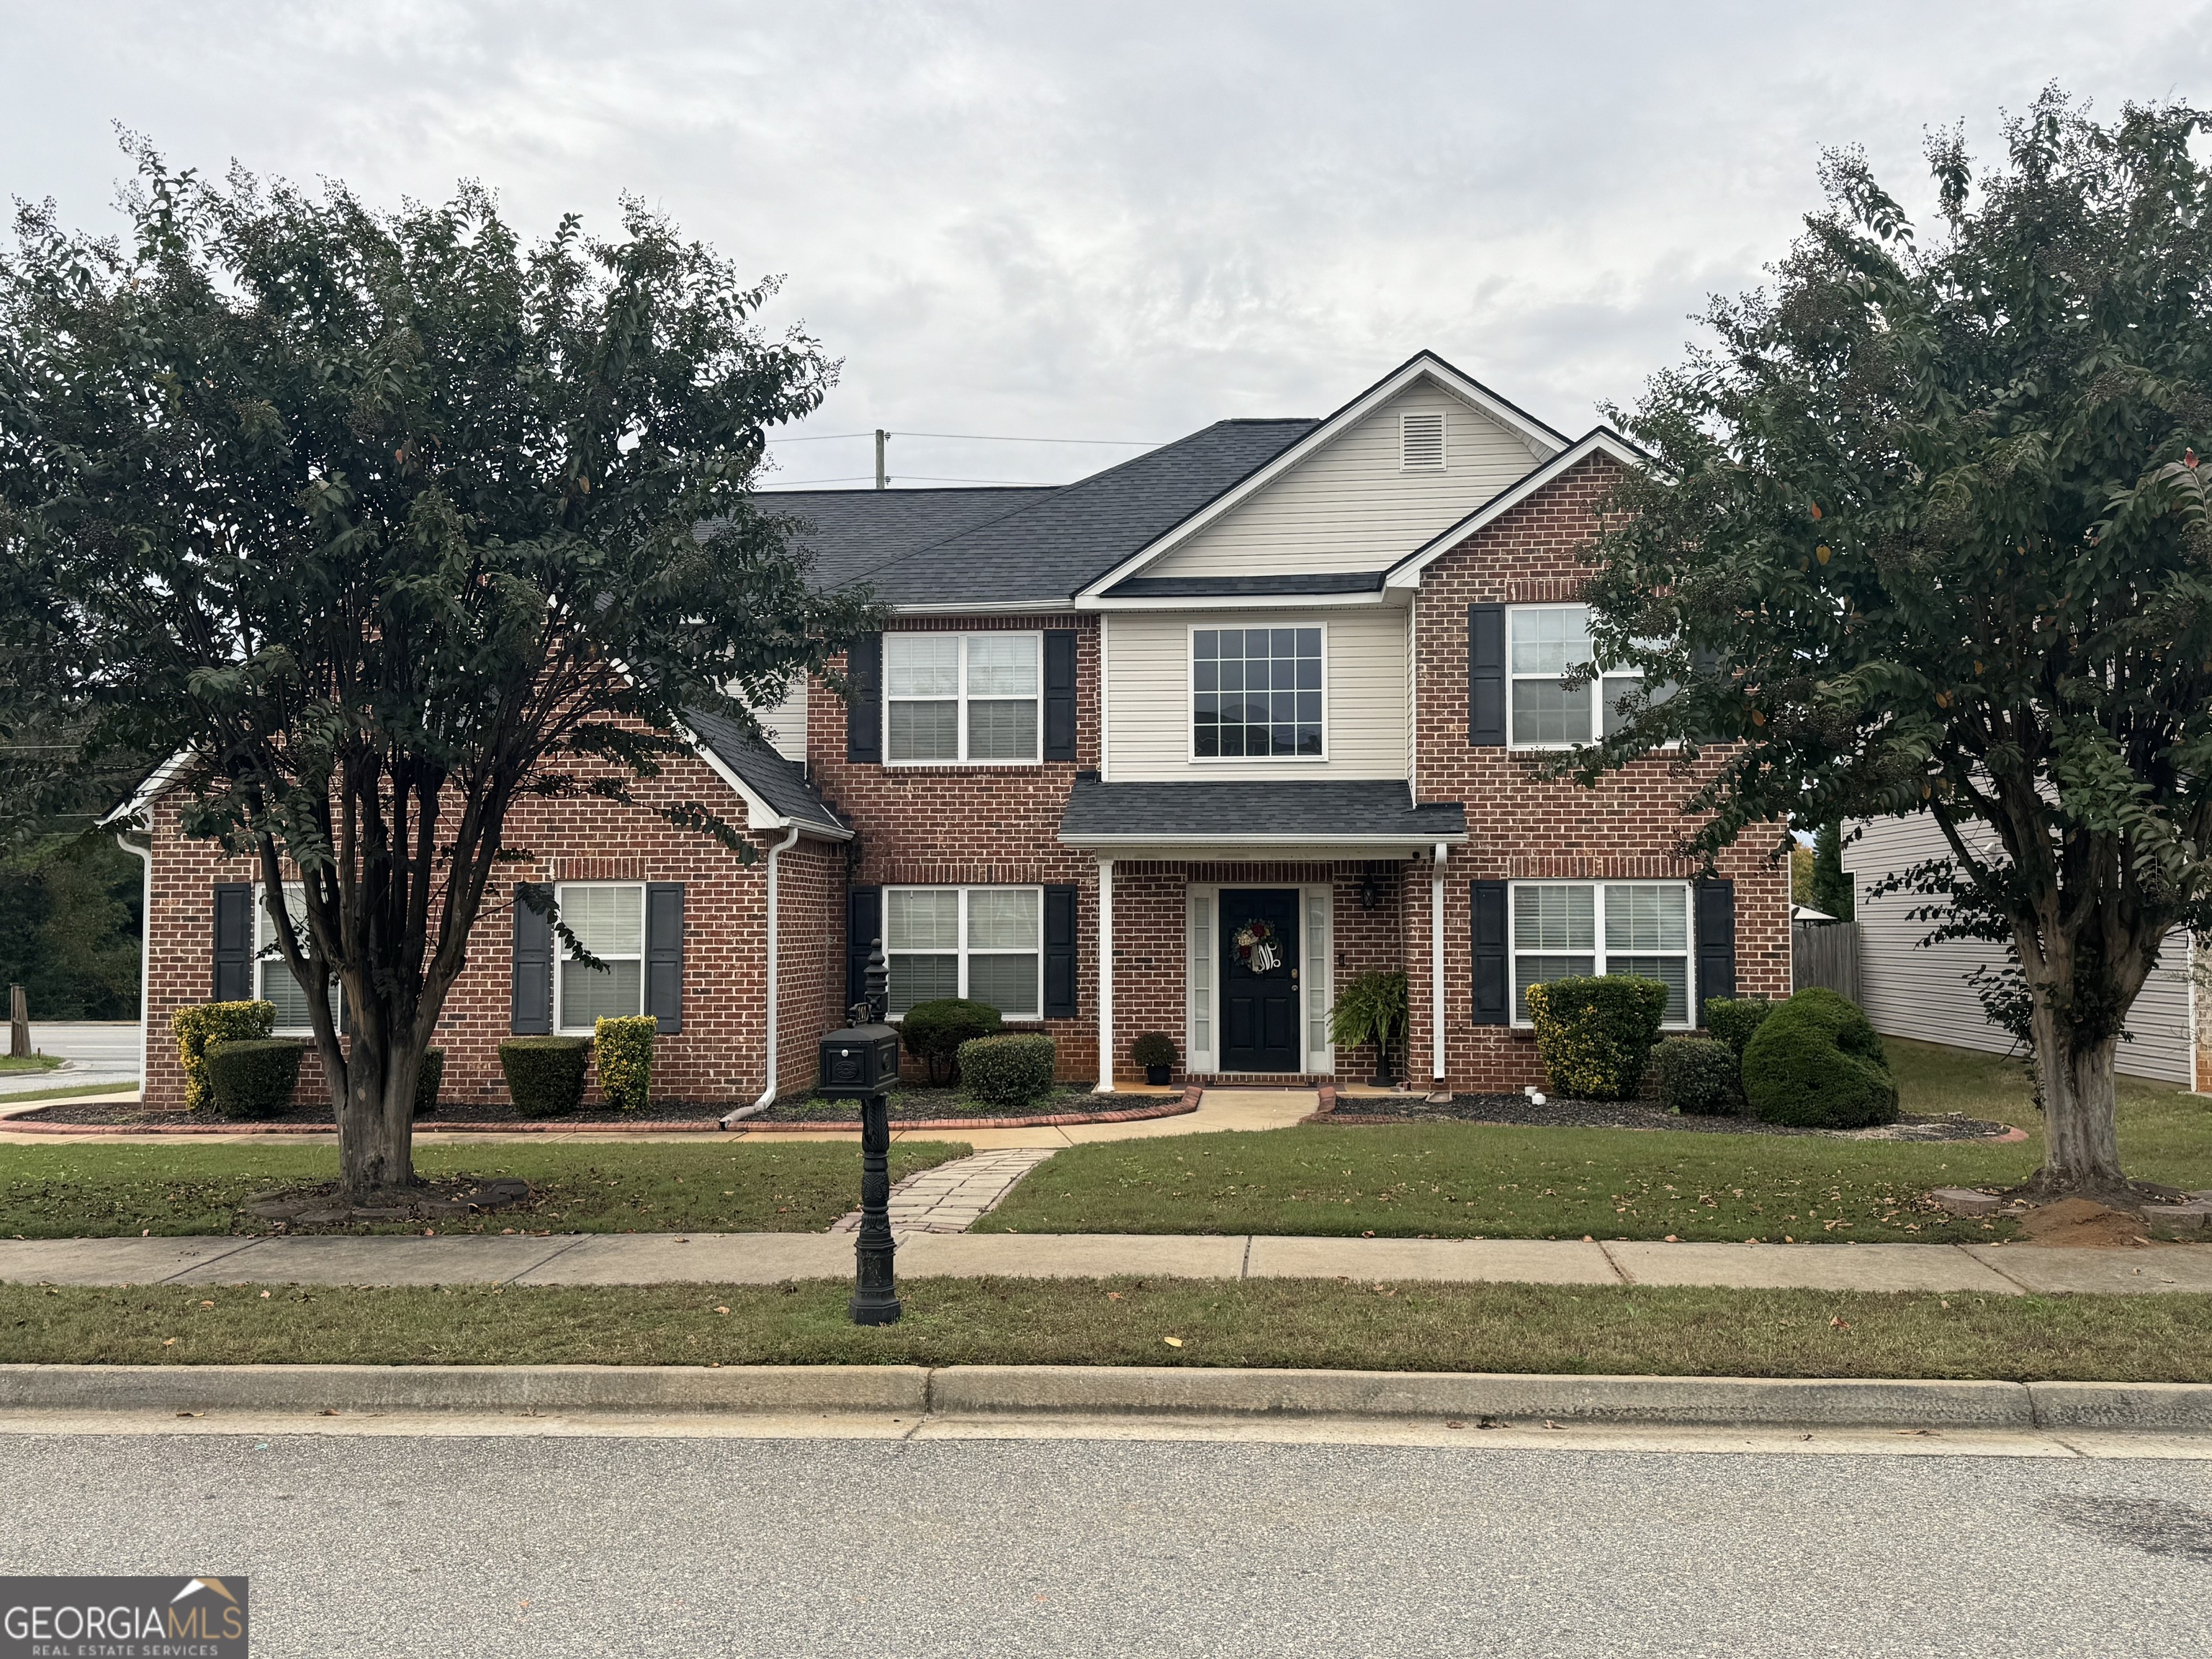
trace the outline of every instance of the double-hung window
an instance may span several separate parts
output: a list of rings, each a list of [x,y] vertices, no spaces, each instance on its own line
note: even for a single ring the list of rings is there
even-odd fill
[[[1680,882],[1632,883],[1515,882],[1511,889],[1510,922],[1515,1024],[1527,1025],[1530,1018],[1524,994],[1529,986],[1577,975],[1635,975],[1658,980],[1668,989],[1662,1024],[1681,1030],[1692,1025],[1690,1001],[1692,942],[1689,885]]]
[[[884,889],[886,951],[890,970],[890,1011],[896,1017],[922,1001],[961,996],[990,1005],[1008,1018],[1034,1019],[1042,1017],[1042,889],[1035,887],[901,888]]]
[[[1593,662],[1588,608],[1580,605],[1514,605],[1506,611],[1510,745],[1523,748],[1568,747],[1613,734],[1625,724],[1618,706],[1642,684],[1642,676],[1632,672],[1601,672],[1573,687],[1562,683],[1565,676]]]
[[[283,1036],[301,1036],[312,1034],[307,993],[276,947],[276,925],[264,900],[266,889],[257,884],[254,890],[255,937],[255,995],[276,1006],[274,1031]],[[288,916],[302,951],[306,951],[307,938],[303,884],[286,883],[283,890]],[[340,989],[334,975],[328,989],[332,1020],[339,1018]]]
[[[1192,633],[1192,753],[1194,758],[1256,758],[1324,759],[1324,630],[1319,626],[1194,629]]]
[[[893,763],[1036,763],[1040,757],[1042,635],[1029,632],[951,633],[895,632],[884,635],[886,759]]]
[[[555,895],[561,921],[605,969],[562,953],[556,978],[556,1030],[562,1032],[590,1033],[599,1018],[635,1017],[643,1012],[645,888],[639,883],[559,884]]]

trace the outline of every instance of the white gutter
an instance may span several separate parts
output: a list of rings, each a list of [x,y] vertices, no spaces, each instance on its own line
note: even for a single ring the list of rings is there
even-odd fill
[[[1114,1093],[1113,922],[1113,860],[1106,858],[1098,860],[1098,1043],[1099,1048],[1098,1079],[1094,1093]]]
[[[751,1105],[737,1109],[719,1120],[723,1128],[769,1109],[777,1098],[779,1078],[779,939],[780,930],[779,854],[794,845],[801,834],[801,825],[792,822],[783,840],[768,848],[766,878],[766,1058],[764,1089]]]
[[[1432,1088],[1441,1088],[1446,1072],[1446,996],[1444,988],[1445,947],[1444,934],[1445,872],[1449,846],[1441,841],[1434,846],[1432,858],[1431,953],[1431,1076]]]
[[[141,1030],[140,1085],[142,1102],[145,1099],[149,1085],[148,1068],[150,1044],[149,1018],[150,997],[150,957],[152,882],[152,858],[150,846],[142,848],[120,830],[113,836],[119,846],[143,861],[140,1026]]]

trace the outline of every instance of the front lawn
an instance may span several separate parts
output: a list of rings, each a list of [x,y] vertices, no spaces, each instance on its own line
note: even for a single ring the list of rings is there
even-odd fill
[[[1504,1127],[1452,1124],[1358,1127],[1316,1124],[1290,1129],[1089,1144],[1060,1152],[1030,1175],[977,1230],[1030,1232],[1171,1232],[1477,1237],[1957,1242],[2011,1237],[2011,1224],[1949,1218],[1924,1202],[1929,1188],[2012,1184],[2040,1163],[2039,1128],[2022,1067],[1985,1054],[1894,1041],[1888,1045],[1909,1114],[1959,1112],[2029,1128],[2027,1142],[1900,1143],[1770,1135]],[[2212,1187],[2212,1104],[2164,1085],[2121,1079],[2121,1141],[2131,1173],[2184,1188]]]
[[[902,1285],[907,1316],[896,1326],[870,1330],[848,1322],[845,1281],[726,1286],[357,1289],[191,1286],[106,1288],[0,1286],[0,1361],[57,1364],[1066,1364],[1674,1375],[2212,1381],[2212,1297],[2190,1295],[2019,1297],[1601,1286],[1355,1285],[1330,1281],[930,1279]]]
[[[567,1232],[732,1231],[820,1231],[857,1206],[861,1154],[854,1144],[732,1142],[702,1139],[679,1144],[608,1145],[417,1144],[415,1165],[422,1176],[520,1176],[532,1183],[534,1202],[462,1224],[440,1224],[439,1231],[499,1231],[505,1228]],[[0,1238],[258,1233],[271,1229],[238,1212],[246,1198],[273,1188],[335,1179],[337,1149],[258,1142],[159,1145],[75,1142],[0,1148]],[[968,1152],[963,1144],[902,1142],[890,1147],[893,1181]],[[289,1230],[367,1232],[414,1230],[397,1223]]]
[[[58,1069],[63,1063],[59,1057],[34,1054],[28,1056],[12,1056],[0,1055],[0,1074],[42,1072]]]

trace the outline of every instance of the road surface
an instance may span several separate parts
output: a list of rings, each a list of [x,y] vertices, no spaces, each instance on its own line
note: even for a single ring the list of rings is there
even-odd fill
[[[0,1100],[9,1095],[45,1090],[106,1085],[119,1089],[132,1086],[139,1080],[141,1053],[140,1028],[136,1022],[31,1022],[33,1050],[64,1059],[69,1064],[52,1071],[0,1073]]]

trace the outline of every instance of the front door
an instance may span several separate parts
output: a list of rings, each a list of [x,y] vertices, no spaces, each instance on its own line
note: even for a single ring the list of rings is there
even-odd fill
[[[1301,1069],[1298,927],[1299,894],[1297,889],[1224,890],[1220,892],[1223,1043],[1219,1064],[1225,1073],[1298,1073]]]

